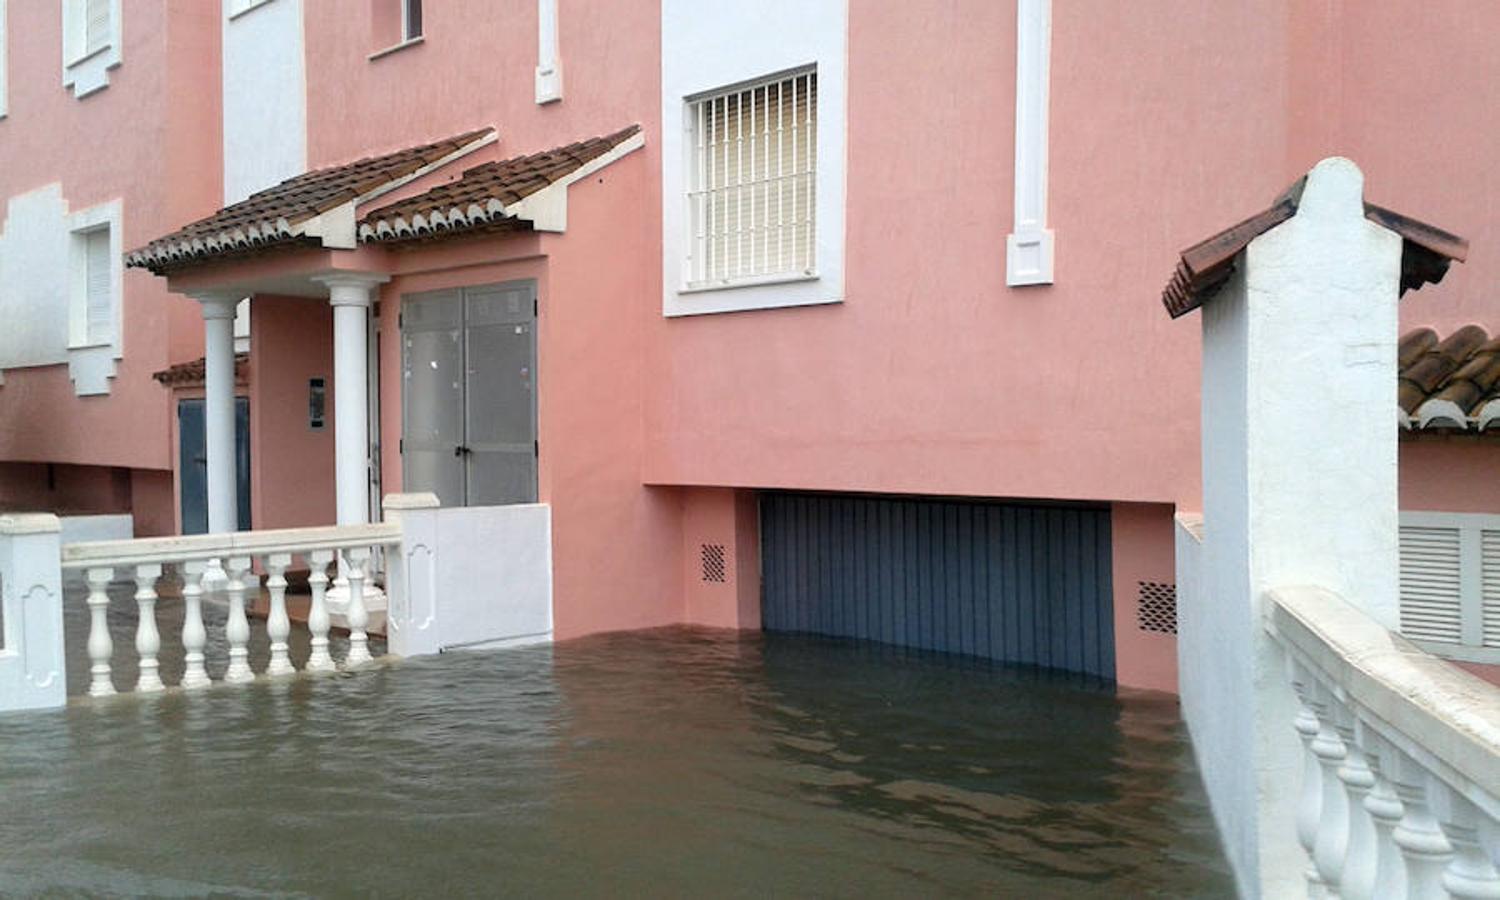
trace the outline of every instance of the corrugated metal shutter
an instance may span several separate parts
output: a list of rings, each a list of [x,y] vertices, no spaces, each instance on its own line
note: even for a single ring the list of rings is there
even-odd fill
[[[1107,509],[782,493],[768,493],[761,500],[764,629],[841,636],[1115,678],[1109,513]]]
[[[86,267],[85,284],[87,303],[87,339],[90,344],[107,343],[114,339],[114,312],[111,271],[110,231],[106,228],[90,232],[85,235],[86,247]]]
[[[1403,525],[1400,529],[1400,610],[1401,630],[1407,637],[1458,644],[1462,636],[1461,581],[1461,554],[1460,531],[1455,527]]]
[[[109,45],[111,37],[111,0],[86,0],[85,9],[85,55],[91,54]]]
[[[1481,534],[1481,585],[1483,642],[1485,646],[1500,647],[1500,530],[1484,530]]]

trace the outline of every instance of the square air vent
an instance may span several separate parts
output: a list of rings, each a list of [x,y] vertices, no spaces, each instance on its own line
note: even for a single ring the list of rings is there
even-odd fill
[[[1138,583],[1137,610],[1137,622],[1141,632],[1177,635],[1177,604],[1174,584],[1143,581]]]
[[[701,544],[701,555],[702,581],[712,583],[723,583],[727,582],[726,550],[724,544]]]

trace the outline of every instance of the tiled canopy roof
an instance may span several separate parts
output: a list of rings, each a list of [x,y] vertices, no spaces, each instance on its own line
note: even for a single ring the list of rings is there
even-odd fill
[[[1485,431],[1490,428],[1500,429],[1500,335],[1492,338],[1478,325],[1469,325],[1442,339],[1430,328],[1419,329],[1404,335],[1399,344],[1399,377],[1398,400],[1403,427],[1423,429],[1435,428]]]
[[[1176,270],[1163,292],[1162,301],[1171,316],[1177,318],[1195,309],[1221,289],[1233,273],[1235,258],[1253,239],[1296,214],[1306,180],[1304,175],[1268,208],[1182,251]],[[1365,217],[1402,236],[1401,293],[1442,280],[1451,261],[1464,261],[1469,246],[1466,240],[1443,230],[1369,203],[1364,203]]]
[[[426,169],[493,139],[493,129],[486,128],[390,153],[298,175],[126,254],[126,265],[150,269],[158,274],[203,258],[271,244],[313,237],[306,226],[323,213],[394,187]]]
[[[464,172],[461,178],[438,186],[424,193],[380,208],[364,216],[359,225],[359,237],[362,242],[406,241],[455,232],[501,230],[531,227],[524,201],[555,183],[573,180],[591,170],[589,165],[609,162],[613,151],[639,146],[640,126],[632,125],[614,133],[538,153],[482,164]]]
[[[200,384],[204,382],[206,373],[206,359],[201,357],[196,360],[175,364],[165,369],[153,373],[152,377],[161,384],[168,387]],[[235,354],[235,380],[240,383],[246,379],[249,358],[249,354],[244,352]]]

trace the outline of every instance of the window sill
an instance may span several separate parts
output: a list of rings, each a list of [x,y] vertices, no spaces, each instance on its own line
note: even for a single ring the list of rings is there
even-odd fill
[[[69,344],[67,349],[71,351],[86,350],[102,348],[112,348],[114,344],[113,339],[107,339],[103,340],[79,342]]]
[[[66,68],[71,70],[84,64],[106,53],[111,50],[113,46],[113,41],[102,46],[95,50],[78,57],[72,60],[66,64]]]
[[[232,13],[228,17],[229,21],[233,21],[254,11],[270,4],[273,0],[252,0],[254,1],[240,9]]]
[[[418,36],[404,40],[396,44],[371,54],[366,59],[372,62],[386,57],[408,48],[422,44],[425,36],[419,35]]]
[[[819,280],[818,272],[809,273],[762,276],[754,278],[737,279],[718,283],[686,285],[678,289],[678,293],[684,295],[714,293],[739,289],[772,285],[812,282]]]

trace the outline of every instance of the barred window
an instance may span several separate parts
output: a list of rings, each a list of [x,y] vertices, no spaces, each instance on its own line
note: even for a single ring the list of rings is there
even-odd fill
[[[691,134],[687,201],[693,233],[689,249],[688,288],[704,288],[811,275],[815,272],[817,76],[814,67],[688,99],[687,120]]]

